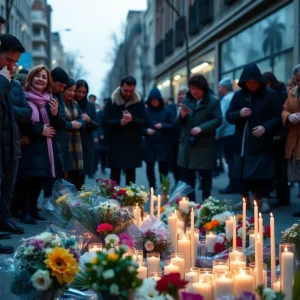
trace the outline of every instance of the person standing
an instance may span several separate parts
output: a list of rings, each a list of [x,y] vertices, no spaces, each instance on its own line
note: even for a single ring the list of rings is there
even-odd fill
[[[88,90],[89,90],[87,82],[84,80],[78,80],[76,84],[75,99],[79,105],[81,112],[81,118],[86,124],[85,128],[80,132],[81,138],[83,157],[84,172],[78,176],[78,180],[82,179],[81,180],[80,184],[84,186],[85,176],[92,178],[95,173],[95,149],[94,142],[93,133],[98,131],[99,125],[99,121],[96,115],[95,105],[91,103],[87,100]]]
[[[145,154],[146,170],[149,187],[156,189],[155,164],[157,161],[159,168],[160,180],[162,183],[162,176],[168,176],[168,157],[170,152],[171,132],[175,125],[172,122],[172,113],[169,108],[165,107],[164,101],[159,90],[157,88],[153,88],[150,92],[146,103],[147,105],[146,111],[147,115],[150,125],[147,129],[143,129],[145,136]]]
[[[1,39],[0,66],[0,92],[1,96],[0,107],[0,129],[1,135],[0,139],[1,143],[0,152],[0,175],[1,179],[0,214],[0,230],[20,234],[24,233],[24,228],[17,226],[12,221],[10,212],[15,183],[18,169],[19,160],[21,157],[19,130],[14,111],[13,105],[8,95],[11,88],[11,73],[14,69],[16,64],[21,54],[26,51],[20,41],[14,36],[7,34],[2,34]]]
[[[234,135],[235,125],[229,124],[225,117],[226,113],[228,109],[234,94],[232,80],[229,78],[223,78],[219,83],[218,90],[221,97],[221,102],[220,102],[223,119],[222,125],[217,129],[216,135],[216,139],[220,141],[226,162],[228,166],[228,171],[229,183],[227,187],[218,191],[221,194],[230,194],[234,193],[238,190],[238,186],[234,181],[232,174],[233,168],[233,159],[234,155],[233,151],[232,146],[234,139]]]
[[[300,137],[299,139],[300,133],[300,63],[293,68],[294,83],[296,83],[295,87],[289,91],[287,99],[283,107],[282,116],[282,121],[287,131],[286,145],[285,150],[285,157],[288,161],[288,179],[291,181],[300,181]],[[293,213],[293,217],[300,217],[300,210]]]
[[[37,208],[37,202],[44,183],[44,179],[51,177],[55,179],[56,177],[60,178],[63,174],[62,159],[62,155],[60,149],[57,145],[56,134],[56,130],[61,130],[65,128],[65,121],[59,114],[58,101],[51,96],[51,77],[50,72],[45,65],[40,65],[33,68],[28,75],[25,86],[25,95],[32,110],[31,123],[21,128],[22,135],[28,137],[30,143],[22,146],[22,158],[20,161],[18,176],[18,189],[23,198],[22,201],[22,213],[20,221],[26,224],[35,224],[39,221],[46,221],[46,218],[40,215]]]
[[[126,184],[135,183],[135,169],[142,166],[142,160],[143,156],[142,147],[142,133],[140,129],[147,128],[149,124],[145,112],[145,106],[139,94],[135,91],[136,83],[136,79],[130,75],[122,79],[119,87],[112,93],[111,100],[109,100],[105,106],[104,111],[103,125],[105,126],[106,135],[106,139],[108,147],[108,165],[111,169],[110,178],[120,184],[121,175],[121,171],[124,170],[126,174]]]
[[[229,123],[235,125],[235,142],[233,146],[235,154],[235,170],[234,175],[242,180],[242,196],[246,198],[249,205],[249,191],[253,191],[255,199],[261,207],[261,211],[265,213],[270,210],[270,206],[268,198],[274,174],[272,151],[273,136],[280,127],[280,116],[281,112],[280,99],[276,92],[271,89],[267,88],[263,77],[259,69],[256,64],[252,63],[245,66],[240,78],[239,83],[241,89],[236,92],[233,98],[226,114],[226,118]],[[242,207],[242,201],[235,206],[236,209]]]
[[[181,109],[176,121],[182,128],[181,139],[179,144],[178,165],[184,169],[184,181],[194,188],[195,184],[197,170],[201,176],[201,184],[203,193],[202,198],[204,200],[210,197],[212,186],[212,170],[214,165],[215,153],[215,137],[216,129],[222,124],[222,115],[220,107],[220,101],[214,96],[209,93],[209,87],[207,81],[204,76],[200,74],[196,74],[191,77],[189,81],[189,91],[181,104]],[[190,201],[195,201],[195,192],[190,195]]]
[[[66,119],[65,135],[66,135],[68,140],[68,144],[63,146],[63,157],[64,165],[65,179],[71,183],[74,184],[78,191],[82,188],[82,175],[84,171],[83,158],[83,154],[81,136],[81,131],[85,129],[86,124],[81,117],[82,113],[79,104],[75,100],[76,83],[71,77],[67,85],[66,85],[63,93],[64,107]]]

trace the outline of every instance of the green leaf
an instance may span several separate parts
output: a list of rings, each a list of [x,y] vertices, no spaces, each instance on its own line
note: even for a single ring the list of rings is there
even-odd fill
[[[299,300],[300,298],[300,269],[296,274],[294,279],[293,294],[293,300]]]

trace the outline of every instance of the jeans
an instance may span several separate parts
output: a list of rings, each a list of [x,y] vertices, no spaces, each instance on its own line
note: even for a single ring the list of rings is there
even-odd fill
[[[129,169],[125,169],[124,171],[126,175],[126,185],[128,185],[131,183],[135,183],[136,178],[135,169],[136,168],[131,168]],[[111,170],[110,179],[113,180],[119,185],[121,180],[121,173],[122,169],[118,168],[111,168]]]
[[[156,185],[155,168],[155,163],[157,162],[153,161],[155,162],[146,162],[146,169],[147,177],[149,184],[149,186],[154,188],[155,189],[156,189]],[[162,175],[167,176],[168,174],[168,161],[160,161],[158,162],[159,168],[160,180],[162,183]]]
[[[184,182],[189,185],[194,189],[195,189],[196,174],[197,170],[200,174],[201,178],[201,185],[203,194],[202,195],[202,199],[203,201],[210,197],[212,188],[212,170],[205,170],[185,169],[183,179],[184,177]],[[195,201],[196,199],[195,192],[192,192],[189,196],[189,197],[191,201]]]
[[[1,183],[0,190],[1,188],[0,203],[0,219],[5,219],[10,217],[11,215],[10,210],[11,208],[14,191],[15,184],[18,170],[19,160],[16,160],[11,158],[11,159],[6,160],[4,165],[3,172],[3,178],[1,178]]]

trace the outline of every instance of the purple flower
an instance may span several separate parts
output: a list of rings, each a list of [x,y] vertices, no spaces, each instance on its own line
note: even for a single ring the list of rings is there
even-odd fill
[[[35,239],[32,239],[31,241],[31,245],[35,247],[35,248],[42,249],[43,249],[45,244],[44,243],[43,241]]]
[[[81,205],[81,203],[80,202],[76,202],[75,205],[76,207],[80,207]]]
[[[251,292],[244,292],[238,296],[237,299],[238,300],[255,300],[256,298],[255,294],[254,294]]]

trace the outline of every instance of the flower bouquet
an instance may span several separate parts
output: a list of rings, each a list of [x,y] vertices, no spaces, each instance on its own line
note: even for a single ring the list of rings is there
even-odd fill
[[[149,195],[146,191],[145,187],[141,186],[131,183],[130,185],[125,187],[126,188],[119,188],[121,187],[116,188],[116,199],[120,202],[121,206],[135,206],[137,205],[141,207],[148,201],[148,197]]]
[[[297,258],[299,262],[300,258],[300,224],[296,223],[289,228],[282,232],[282,236],[281,238],[283,243],[291,243],[295,244]]]
[[[61,292],[67,288],[68,284],[71,284],[79,271],[79,260],[80,254],[75,240],[71,238],[61,238],[48,232],[22,240],[21,244],[17,249],[12,267],[13,267],[13,281],[11,287],[12,293],[26,299],[44,299],[51,300],[56,298]]]
[[[117,199],[116,196],[116,192],[119,188],[118,184],[115,181],[106,179],[98,179],[96,180],[97,186],[97,195],[98,195],[104,198],[111,199]]]
[[[137,276],[138,272],[137,273],[138,264],[133,260],[131,256],[123,256],[129,249],[125,246],[120,246],[119,249],[113,248],[107,251],[98,252],[96,257],[86,264],[84,269],[75,280],[73,286],[80,290],[92,289],[101,295],[102,299],[112,300],[115,299],[130,299],[135,289],[141,286],[142,282]],[[107,236],[107,245],[116,246],[116,240]]]

